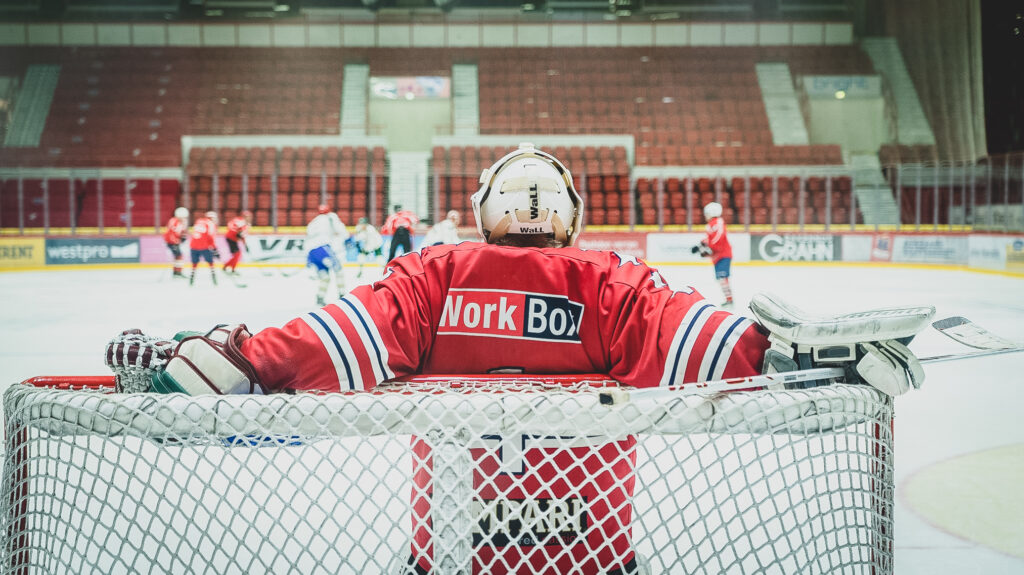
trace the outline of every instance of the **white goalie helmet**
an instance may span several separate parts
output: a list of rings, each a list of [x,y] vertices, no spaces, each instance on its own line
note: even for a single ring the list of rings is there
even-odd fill
[[[181,219],[185,219],[189,217],[189,212],[187,208],[183,207],[179,207],[174,210],[174,217]]]
[[[566,246],[572,246],[581,230],[584,203],[575,189],[568,169],[556,157],[535,148],[533,144],[522,143],[518,149],[504,156],[482,173],[480,179],[481,187],[471,198],[473,210],[478,230],[490,244],[509,234],[527,235],[549,234]]]
[[[716,202],[711,202],[706,205],[703,210],[705,218],[709,219],[721,216],[723,211],[722,205]]]

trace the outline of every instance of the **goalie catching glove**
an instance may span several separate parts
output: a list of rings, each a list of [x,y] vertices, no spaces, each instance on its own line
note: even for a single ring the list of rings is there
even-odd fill
[[[174,349],[175,342],[147,336],[137,329],[124,331],[108,342],[105,352],[105,363],[115,374],[115,390],[124,393],[137,393],[151,390],[151,377],[165,366]]]
[[[106,363],[114,371],[117,391],[132,392],[185,393],[191,395],[216,394],[262,394],[253,366],[240,352],[241,344],[251,336],[245,325],[230,326],[220,325],[206,333],[182,332],[175,336],[175,341],[167,341],[143,335],[140,330],[127,330],[107,343]]]
[[[932,306],[880,309],[825,318],[815,318],[768,295],[758,294],[752,298],[749,309],[769,334],[770,347],[765,354],[763,373],[767,374],[819,367],[843,367],[846,373],[845,383],[865,383],[891,396],[898,396],[913,388],[919,388],[924,380],[924,369],[906,344],[927,325],[936,311]],[[798,386],[811,387],[821,382],[807,382]]]

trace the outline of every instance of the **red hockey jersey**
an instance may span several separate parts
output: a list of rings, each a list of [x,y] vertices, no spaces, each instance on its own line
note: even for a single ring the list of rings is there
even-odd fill
[[[184,221],[176,217],[171,217],[168,221],[163,237],[167,244],[182,244],[186,229]]]
[[[716,263],[725,258],[732,258],[732,252],[731,245],[728,241],[725,222],[722,217],[715,217],[708,221],[706,225],[706,242],[712,252],[711,257],[713,262]]]
[[[411,235],[414,227],[418,224],[419,218],[412,212],[408,210],[403,210],[392,214],[387,218],[381,229],[381,233],[387,235],[393,235],[399,227],[406,227]]]
[[[215,239],[217,231],[217,226],[211,219],[204,217],[200,217],[193,225],[190,235],[190,249],[194,251],[212,249],[215,247]]]
[[[606,373],[625,385],[647,387],[757,374],[768,342],[757,326],[747,319],[716,309],[691,287],[670,288],[658,272],[630,255],[570,248],[540,249],[465,243],[427,248],[390,261],[380,282],[358,287],[336,303],[298,318],[281,327],[262,330],[241,346],[267,391],[318,389],[328,391],[369,389],[383,380],[414,374],[479,373],[510,369],[530,373]],[[519,440],[522,466],[513,473],[503,459],[510,450],[474,448],[476,503],[494,517],[477,525],[474,570],[500,574],[523,560],[552,575],[582,566],[582,572],[610,572],[633,559],[629,533],[634,460],[633,440],[559,449],[523,438],[496,438],[498,446]],[[431,547],[429,523],[431,473],[427,446],[415,444],[414,551],[420,568],[429,570]],[[508,516],[520,512],[554,514],[548,523],[564,526],[558,533],[521,533]]]
[[[229,221],[227,225],[227,231],[225,234],[225,239],[243,243],[249,227],[248,221],[244,217],[238,216]]]

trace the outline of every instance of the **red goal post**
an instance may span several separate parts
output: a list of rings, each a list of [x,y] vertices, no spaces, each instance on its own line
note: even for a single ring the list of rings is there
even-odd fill
[[[592,573],[596,570],[632,573],[891,573],[893,484],[892,400],[868,387],[841,385],[803,390],[737,392],[649,399],[617,393],[614,404],[602,403],[600,390],[617,384],[602,375],[541,376],[422,376],[367,392],[227,397],[113,393],[113,377],[45,377],[11,386],[3,397],[7,428],[3,481],[3,573],[361,573],[406,574],[426,565],[432,573]]]

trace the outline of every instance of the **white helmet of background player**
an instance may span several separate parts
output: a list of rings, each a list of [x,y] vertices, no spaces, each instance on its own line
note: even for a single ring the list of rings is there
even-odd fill
[[[183,207],[179,207],[174,210],[174,217],[183,220],[189,218],[189,212],[187,208]]]
[[[721,217],[723,209],[720,203],[715,202],[711,202],[705,206],[703,210],[705,218],[709,220],[716,217]]]
[[[565,246],[572,246],[580,232],[583,215],[583,201],[575,189],[568,169],[553,156],[537,149],[532,144],[522,143],[517,150],[506,155],[482,173],[480,179],[481,187],[471,198],[478,229],[488,243],[494,243],[506,235],[551,235]]]

